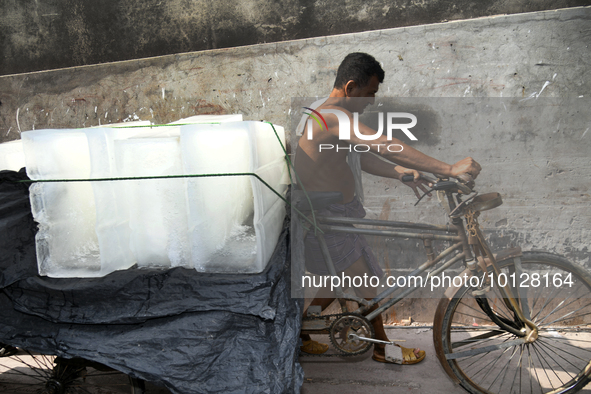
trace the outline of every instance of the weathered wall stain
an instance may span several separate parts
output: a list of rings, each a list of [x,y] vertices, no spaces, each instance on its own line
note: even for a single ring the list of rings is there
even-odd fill
[[[490,1],[386,0],[355,1],[281,0],[272,2],[260,0],[235,1],[179,0],[80,0],[8,0],[0,3],[0,74],[2,75],[142,58],[177,53],[248,45],[431,23],[503,14],[509,14],[547,10],[591,4],[589,0]],[[441,47],[448,45],[444,39],[432,44]]]

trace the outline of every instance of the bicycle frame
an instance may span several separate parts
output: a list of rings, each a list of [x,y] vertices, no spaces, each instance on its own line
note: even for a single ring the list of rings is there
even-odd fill
[[[414,276],[422,274],[430,268],[455,251],[463,249],[462,237],[458,235],[438,234],[433,232],[459,233],[458,229],[448,226],[440,226],[418,223],[391,222],[380,220],[339,218],[319,217],[318,220],[322,223],[320,227],[323,231],[382,236],[386,237],[409,238],[422,239],[428,255],[433,255],[431,244],[433,240],[451,241],[455,243],[441,253],[435,258],[430,258],[407,276]],[[336,287],[336,297],[355,301],[364,305],[353,312],[361,314],[399,289],[396,285],[379,294],[368,303],[364,300],[344,294],[340,286]],[[419,288],[417,287],[410,287],[399,295],[393,298],[365,317],[371,320]],[[431,233],[386,230],[346,227],[338,224],[367,225],[432,231]],[[429,274],[434,276],[464,259],[465,253],[460,253],[455,256],[443,266]],[[324,252],[325,246],[324,239],[320,235],[319,242]],[[333,264],[329,254],[325,252],[324,259],[330,261],[329,266]]]
[[[462,261],[465,263],[470,276],[474,275],[479,268],[477,264],[473,264],[468,270],[469,261],[474,262],[474,255],[481,254],[482,260],[486,259],[497,275],[499,271],[495,259],[477,224],[474,227],[475,235],[468,234],[461,215],[451,218],[449,225],[436,225],[421,223],[404,222],[338,217],[315,217],[320,223],[319,227],[322,231],[390,237],[422,239],[427,255],[427,260],[409,274],[406,278],[421,275],[454,252],[459,252],[435,270],[428,272],[425,281]],[[501,291],[505,301],[527,327],[526,331],[518,335],[525,336],[527,341],[537,338],[537,327],[529,321],[528,310],[522,311],[520,304],[513,295],[510,288],[503,286]],[[399,289],[398,285],[393,286],[382,292],[369,302],[359,297],[345,294],[340,285],[335,288],[336,297],[341,301],[341,305],[345,307],[343,300],[356,301],[360,306],[353,313],[364,314],[372,307]],[[386,310],[416,291],[419,287],[415,286],[408,288],[365,316],[368,320],[372,320]],[[322,234],[318,233],[317,237],[329,272],[332,277],[337,275],[334,265]],[[455,242],[435,258],[431,243],[434,240]],[[457,197],[457,205],[454,199],[454,193],[444,191],[451,213],[462,204],[461,197]],[[351,225],[374,226],[415,230],[414,232],[407,231],[363,228],[352,227]],[[516,269],[520,270],[519,260],[516,256]]]

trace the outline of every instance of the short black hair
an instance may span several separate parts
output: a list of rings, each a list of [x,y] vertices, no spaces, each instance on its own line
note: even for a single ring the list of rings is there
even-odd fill
[[[341,63],[337,71],[334,87],[338,89],[343,87],[348,81],[353,80],[361,87],[366,86],[369,82],[372,76],[376,76],[381,84],[384,80],[385,72],[374,57],[365,53],[358,52],[348,54]]]

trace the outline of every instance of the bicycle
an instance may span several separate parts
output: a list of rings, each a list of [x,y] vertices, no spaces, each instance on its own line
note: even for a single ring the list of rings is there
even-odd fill
[[[423,175],[437,194],[449,217],[449,225],[438,225],[377,220],[328,217],[307,218],[310,232],[316,225],[317,235],[327,268],[331,276],[337,275],[322,233],[333,232],[422,239],[428,259],[406,277],[408,285],[415,278],[414,285],[402,288],[394,284],[369,301],[344,292],[340,284],[334,288],[343,313],[334,315],[312,315],[304,319],[302,329],[303,333],[328,333],[332,344],[340,355],[357,355],[368,351],[374,343],[392,344],[375,339],[371,320],[421,287],[417,282],[418,276],[431,285],[438,276],[463,263],[464,271],[453,276],[454,280],[439,303],[434,318],[433,338],[438,359],[448,375],[470,393],[574,393],[583,388],[591,379],[591,341],[577,338],[577,332],[588,332],[591,325],[591,274],[581,267],[556,254],[535,251],[522,252],[520,248],[505,249],[493,254],[478,224],[479,213],[503,204],[499,193],[477,194],[474,190],[474,181],[469,177],[441,179]],[[291,204],[300,211],[318,210],[342,200],[341,192],[310,192],[294,191]],[[432,241],[447,241],[453,243],[435,257]],[[346,301],[357,301],[358,308],[348,312]],[[390,296],[380,307],[369,313],[370,308]]]

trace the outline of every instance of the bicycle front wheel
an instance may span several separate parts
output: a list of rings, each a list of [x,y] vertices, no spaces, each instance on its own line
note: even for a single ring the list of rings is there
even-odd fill
[[[521,258],[521,268],[511,259],[497,262],[502,272],[498,278],[502,285],[505,280],[519,301],[525,316],[535,323],[539,329],[538,338],[532,342],[524,342],[523,336],[515,335],[524,327],[500,295],[498,282],[492,281],[490,291],[480,294],[469,287],[460,287],[454,296],[441,301],[438,310],[439,321],[433,333],[438,356],[446,371],[468,391],[474,394],[487,393],[574,393],[583,388],[589,381],[588,372],[591,366],[591,274],[560,256],[542,252],[524,252]]]

